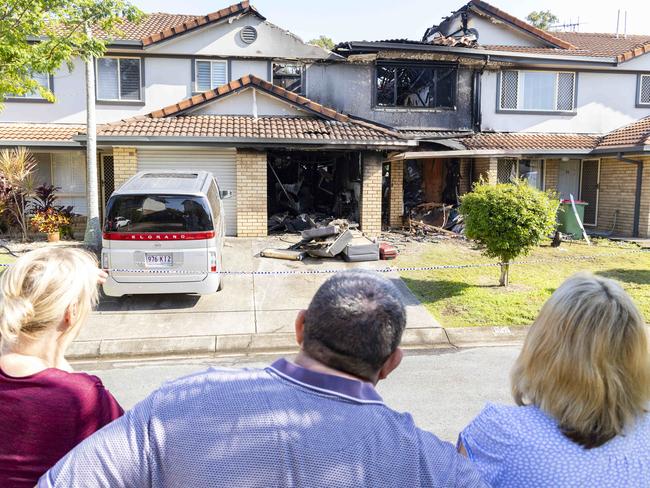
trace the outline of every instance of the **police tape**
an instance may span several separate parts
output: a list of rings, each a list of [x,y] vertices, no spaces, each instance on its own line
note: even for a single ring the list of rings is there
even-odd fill
[[[545,264],[554,264],[575,261],[592,261],[607,257],[620,257],[631,254],[650,253],[650,248],[612,253],[603,253],[598,255],[557,257],[550,259],[532,259],[508,262],[510,266]],[[367,270],[382,273],[419,272],[428,271],[480,268],[499,267],[505,263],[497,262],[483,263],[403,267],[363,268]],[[327,268],[325,269],[297,269],[262,271],[235,271],[223,270],[209,273],[212,274],[241,276],[304,275],[334,274],[350,270],[350,268],[339,269]],[[186,270],[175,268],[115,268],[105,269],[109,274],[142,274],[165,275],[203,275],[208,274],[208,270]],[[12,264],[0,264],[0,268],[7,268]]]

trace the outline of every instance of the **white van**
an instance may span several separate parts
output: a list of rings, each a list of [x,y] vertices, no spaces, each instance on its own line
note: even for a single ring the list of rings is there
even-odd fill
[[[211,294],[221,289],[222,254],[224,242],[224,213],[222,199],[232,196],[230,191],[221,192],[212,173],[204,171],[165,171],[156,172],[140,172],[130,179],[118,190],[114,192],[107,203],[102,242],[102,268],[109,270],[109,276],[103,288],[106,295],[116,297],[131,294],[149,294],[178,293]]]

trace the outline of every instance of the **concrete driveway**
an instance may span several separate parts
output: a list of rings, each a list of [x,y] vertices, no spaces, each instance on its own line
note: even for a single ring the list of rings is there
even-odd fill
[[[326,274],[309,275],[265,275],[226,275],[222,292],[207,296],[175,295],[147,295],[116,298],[104,297],[77,339],[73,354],[79,356],[128,354],[130,350],[136,353],[175,351],[182,342],[191,353],[206,348],[238,349],[250,347],[252,342],[275,348],[292,342],[293,324],[297,312],[306,307],[317,289],[330,275]],[[385,268],[394,262],[349,263],[336,259],[308,259],[302,262],[296,262],[259,257],[259,252],[268,247],[286,248],[291,244],[274,237],[263,239],[227,238],[224,254],[224,268],[228,271],[275,271],[317,269],[339,270],[357,268],[370,269]],[[444,334],[439,325],[412,294],[395,272],[386,275],[395,282],[407,307],[409,336],[413,340],[432,340],[439,334]]]

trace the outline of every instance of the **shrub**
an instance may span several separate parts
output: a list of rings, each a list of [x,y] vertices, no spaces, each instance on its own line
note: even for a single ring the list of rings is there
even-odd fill
[[[461,198],[460,212],[464,217],[467,237],[475,241],[483,248],[483,252],[486,256],[499,259],[501,264],[500,286],[508,286],[509,262],[520,255],[525,255],[543,239],[554,231],[559,201],[553,194],[540,191],[530,186],[524,181],[493,185],[481,181],[475,185],[472,191]]]
[[[33,188],[32,176],[36,163],[31,153],[23,147],[0,151],[0,201],[1,199],[0,209],[6,222],[17,224],[24,242],[27,238],[28,220],[27,214],[29,205],[28,196]]]
[[[30,222],[33,227],[40,232],[47,233],[55,233],[60,231],[62,227],[70,225],[70,218],[59,211],[52,208],[45,210],[36,211],[31,218]]]

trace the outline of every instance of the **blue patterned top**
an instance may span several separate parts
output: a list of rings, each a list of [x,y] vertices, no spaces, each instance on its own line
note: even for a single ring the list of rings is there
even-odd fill
[[[280,359],[264,370],[209,370],[167,383],[122,417],[83,442],[40,479],[40,487],[248,487],[308,488],[359,487],[486,487],[476,469],[449,444],[416,427],[410,415],[396,412],[386,406],[372,384],[309,370]]]
[[[481,472],[484,478],[493,488],[508,487],[551,487],[555,488],[578,487],[618,488],[629,487],[650,487],[650,415],[646,414],[624,435],[618,436],[598,448],[585,449],[562,434],[555,419],[533,406],[518,407],[488,404],[460,435],[459,440],[464,445],[469,457]]]

